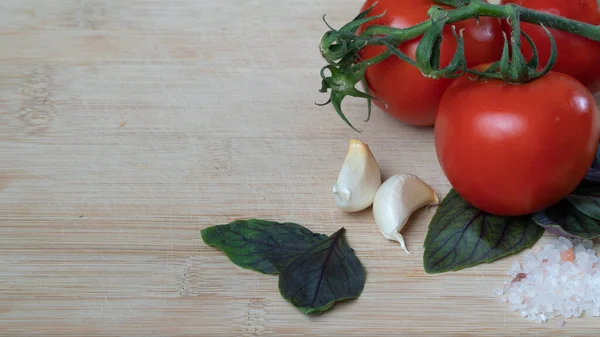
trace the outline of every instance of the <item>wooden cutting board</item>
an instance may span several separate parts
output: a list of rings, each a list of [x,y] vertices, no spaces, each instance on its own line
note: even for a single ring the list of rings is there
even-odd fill
[[[591,335],[597,331],[598,319],[569,320],[564,328],[528,322],[497,301],[493,293],[507,278],[505,272],[515,257],[453,273],[427,276],[422,269],[423,242],[434,208],[418,211],[403,232],[412,255],[406,256],[397,245],[381,237],[369,211],[348,215],[335,208],[330,190],[344,158],[349,138],[357,137],[370,144],[385,176],[402,172],[418,174],[443,197],[450,188],[436,161],[431,128],[409,128],[377,110],[369,123],[362,123],[367,110],[363,101],[349,99],[345,104],[346,113],[364,132],[358,135],[343,123],[330,106],[319,108],[313,102],[327,99],[317,91],[320,87],[319,71],[323,64],[317,46],[326,28],[320,18],[325,12],[333,26],[340,26],[355,15],[362,2],[289,0],[284,10],[280,1],[152,0],[127,1],[105,0],[5,0],[0,7],[0,282],[0,334],[7,336],[332,336],[499,335]],[[321,317],[306,317],[279,296],[276,279],[236,267],[220,252],[203,244],[199,231],[211,225],[248,217],[298,222],[312,230],[329,234],[345,226],[348,240],[367,271],[367,283],[360,299],[339,305]]]

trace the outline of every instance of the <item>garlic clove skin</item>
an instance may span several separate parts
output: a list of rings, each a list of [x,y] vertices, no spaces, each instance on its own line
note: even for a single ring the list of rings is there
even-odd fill
[[[336,184],[333,186],[332,191],[336,199],[336,203],[339,208],[346,212],[356,212],[364,210],[372,205],[376,193],[382,182],[380,168],[368,145],[357,139],[351,139],[343,165],[339,173]]]
[[[402,249],[408,254],[411,254],[406,247],[403,236],[398,232],[404,227],[412,213],[425,206],[439,203],[439,199],[432,188],[415,175],[411,174],[397,174],[387,179],[378,190],[375,197],[373,205],[373,213],[375,221],[385,239],[396,241],[400,243]]]

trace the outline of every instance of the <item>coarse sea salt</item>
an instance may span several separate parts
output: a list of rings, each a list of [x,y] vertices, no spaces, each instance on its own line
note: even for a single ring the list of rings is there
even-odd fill
[[[558,239],[542,248],[524,255],[521,263],[516,261],[512,264],[507,274],[512,278],[505,282],[503,288],[495,290],[494,294],[500,297],[500,301],[510,306],[513,311],[518,311],[522,317],[542,324],[550,319],[555,319],[558,326],[563,326],[565,318],[580,317],[584,315],[595,317],[600,316],[600,264],[591,240],[569,239],[560,236]]]

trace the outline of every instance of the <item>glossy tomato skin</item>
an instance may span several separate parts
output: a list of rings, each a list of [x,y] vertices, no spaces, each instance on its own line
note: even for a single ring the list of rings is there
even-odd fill
[[[434,125],[437,108],[442,95],[452,81],[451,79],[431,79],[424,77],[417,68],[393,56],[368,68],[365,75],[367,84],[371,94],[382,99],[388,103],[388,108],[381,102],[373,101],[377,106],[399,120],[412,125],[425,126]],[[469,62],[469,66],[500,60],[503,44],[500,19],[481,17],[478,24],[476,18],[460,22],[456,24],[457,31],[464,29],[464,36],[466,56]],[[427,12],[434,3],[430,0],[367,0],[362,7],[362,11],[372,6],[374,2],[379,1],[369,16],[374,16],[386,12],[384,17],[370,22],[360,27],[357,33],[361,33],[365,28],[371,25],[380,25],[398,28],[406,28],[424,21],[428,19]],[[456,47],[456,41],[451,32],[451,28],[447,26],[444,32],[441,50],[441,64],[445,66],[451,61]],[[387,49],[381,46],[370,46],[362,49],[360,55],[361,59],[367,59],[378,55]],[[401,44],[400,48],[403,52],[414,60],[419,38]]]
[[[600,42],[595,41],[555,29],[550,30],[556,41],[558,52],[557,62],[552,71],[561,72],[573,76],[585,85],[594,93],[600,92]],[[535,10],[596,25],[600,25],[600,15],[597,0],[502,0],[501,4],[515,4]],[[537,46],[541,65],[545,65],[549,59],[551,47],[550,41],[543,28],[537,25],[522,22],[521,29],[531,37]],[[526,58],[530,60],[532,48],[522,39],[522,51]],[[503,20],[503,28],[510,33],[510,25]]]
[[[493,79],[472,80],[466,75],[456,80],[445,93],[440,104],[434,132],[436,153],[444,173],[455,190],[467,201],[481,210],[498,215],[513,216],[529,214],[555,204],[572,191],[584,177],[594,158],[600,135],[600,112],[589,90],[575,79],[565,74],[551,72],[544,77],[526,84],[516,85]]]

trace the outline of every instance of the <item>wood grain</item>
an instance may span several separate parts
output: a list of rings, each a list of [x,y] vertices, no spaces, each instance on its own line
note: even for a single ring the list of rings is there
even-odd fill
[[[114,0],[4,0],[0,8],[0,271],[0,334],[6,336],[267,336],[532,335],[590,335],[596,331],[598,319],[569,320],[564,329],[525,321],[494,298],[492,291],[501,285],[512,258],[458,272],[433,276],[425,274],[422,267],[422,244],[433,209],[424,209],[415,214],[403,233],[413,254],[407,257],[395,243],[386,241],[375,227],[370,210],[349,215],[335,209],[330,191],[344,157],[349,137],[357,137],[330,108],[317,108],[312,102],[323,101],[318,72],[323,63],[316,47],[325,29],[320,17],[327,12],[332,25],[341,25],[355,14],[361,1],[286,1],[290,9],[283,10],[280,1]],[[366,268],[368,280],[362,296],[314,319],[306,317],[283,300],[277,290],[277,279],[235,267],[222,253],[204,245],[198,232],[204,227],[246,217],[299,222],[312,230],[330,234],[344,225],[349,241]],[[400,172],[417,173],[443,197],[450,188],[436,162],[431,129],[406,126],[377,111],[368,125],[360,123],[366,111],[363,101],[347,100],[344,108],[364,131],[359,137],[370,145],[386,176]]]

